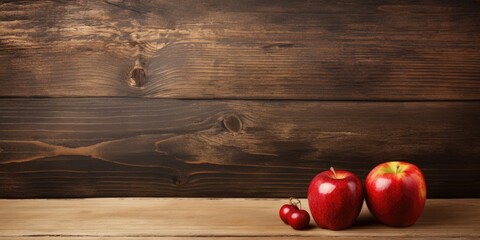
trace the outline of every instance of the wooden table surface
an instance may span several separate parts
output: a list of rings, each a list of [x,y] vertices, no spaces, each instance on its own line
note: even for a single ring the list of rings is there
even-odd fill
[[[0,200],[0,239],[150,239],[167,238],[180,239],[201,238],[208,239],[212,238],[259,239],[304,239],[322,237],[322,239],[359,239],[412,238],[418,239],[427,238],[443,239],[456,238],[480,238],[480,199],[445,199],[428,200],[424,212],[418,222],[414,226],[403,228],[394,228],[385,226],[375,221],[365,206],[354,226],[345,231],[333,231],[317,228],[312,220],[310,230],[296,231],[281,222],[278,216],[278,208],[288,200],[282,199],[219,199],[191,198],[93,198],[95,199],[15,200]],[[303,198],[302,202],[307,206],[307,201]]]

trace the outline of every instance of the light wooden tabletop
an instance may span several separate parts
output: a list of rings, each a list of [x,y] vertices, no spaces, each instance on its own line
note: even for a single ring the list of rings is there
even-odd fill
[[[394,228],[385,226],[375,221],[365,205],[355,226],[343,231],[332,231],[318,228],[312,220],[310,229],[296,232],[278,218],[278,208],[288,200],[284,199],[233,199],[177,198],[95,198],[97,199],[13,200],[0,200],[0,239],[86,239],[150,239],[167,238],[180,239],[201,238],[208,239],[212,238],[259,239],[306,239],[311,238],[358,239],[413,238],[417,239],[428,238],[442,239],[455,238],[480,238],[480,199],[427,200],[427,205],[419,221],[414,226],[403,228]],[[307,208],[307,201],[303,199],[303,205]]]

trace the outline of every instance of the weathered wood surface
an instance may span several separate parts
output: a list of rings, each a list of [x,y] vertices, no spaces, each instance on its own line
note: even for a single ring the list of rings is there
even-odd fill
[[[186,196],[217,196],[272,197],[304,196],[310,177],[332,165],[354,171],[363,177],[378,163],[393,159],[405,159],[418,164],[426,173],[429,197],[480,197],[479,175],[480,163],[480,1],[474,1],[288,1],[215,1],[211,0],[153,1],[86,1],[0,1],[0,197]],[[86,98],[22,99],[22,97],[107,97],[103,98]],[[147,98],[197,99],[180,101]],[[204,99],[221,99],[225,101],[208,101]]]
[[[353,171],[364,178],[370,169],[380,162],[396,159],[408,160],[420,166],[426,176],[429,197],[480,197],[479,174],[480,158],[480,102],[332,102],[167,100],[136,98],[69,98],[44,98],[40,99],[0,99],[0,198],[40,197],[156,196],[214,196],[273,197],[305,196],[308,183],[315,174],[332,166]]]
[[[480,199],[428,199],[423,213],[415,225],[403,228],[393,228],[377,223],[364,204],[364,206],[357,221],[352,228],[342,231],[335,231],[320,229],[311,220],[311,228],[303,231],[296,231],[281,221],[278,216],[278,208],[288,200],[282,199],[181,199],[176,198],[166,199],[113,199],[29,200],[0,200],[0,239],[16,240],[21,239],[121,239],[193,238],[212,239],[219,237],[224,238],[253,239],[304,239],[358,239],[400,239],[404,238],[415,239],[480,239]],[[304,204],[308,212],[308,204]],[[303,203],[308,202],[303,198]]]
[[[289,99],[355,100],[376,99],[400,100],[409,99],[478,100],[480,96],[480,6],[479,1],[319,1],[271,1],[267,0],[237,1],[186,0],[182,1],[124,1],[118,0],[96,1],[0,1],[0,96],[133,96],[171,98]]]

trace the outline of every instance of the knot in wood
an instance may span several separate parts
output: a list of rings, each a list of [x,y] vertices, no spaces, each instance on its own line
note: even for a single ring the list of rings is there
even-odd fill
[[[185,184],[186,184],[187,180],[187,177],[181,174],[177,176],[173,176],[172,179],[174,185],[177,186],[181,186]]]
[[[223,120],[223,124],[226,129],[230,132],[235,134],[241,132],[243,125],[239,117],[235,115],[232,115],[234,114],[226,116]]]
[[[143,87],[146,83],[146,76],[145,71],[143,68],[139,67],[135,67],[131,72],[130,70],[129,79],[129,85],[132,87],[139,88]]]

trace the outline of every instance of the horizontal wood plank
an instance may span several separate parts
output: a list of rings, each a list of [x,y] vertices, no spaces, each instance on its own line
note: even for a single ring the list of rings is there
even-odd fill
[[[208,0],[158,1],[78,1],[0,1],[0,96],[47,96],[51,97],[72,96],[123,96],[161,98],[195,98],[262,99],[383,100],[480,100],[480,3],[476,1],[418,1],[410,2],[388,1],[278,1],[258,0],[245,2]]]
[[[201,236],[189,237],[176,237],[170,236],[166,237],[160,236],[156,236],[152,237],[148,236],[144,237],[134,236],[122,237],[116,236],[86,237],[64,236],[37,236],[23,237],[1,237],[0,235],[0,240],[33,240],[31,239],[40,240],[58,240],[62,239],[77,240],[104,240],[108,239],[123,240],[141,240],[162,239],[185,240],[205,239],[226,240],[248,240],[253,238],[251,237],[235,237],[231,236],[225,237],[215,237],[209,236],[205,237]],[[318,236],[287,236],[261,237],[255,236],[254,239],[259,240],[268,240],[275,239],[286,240],[309,239],[318,239]],[[358,240],[381,239],[385,238],[384,236],[380,237],[376,236],[360,237],[348,237],[326,236],[322,236],[322,239],[329,240],[352,240],[350,239]],[[465,239],[475,239],[475,237],[434,237],[438,240]],[[389,239],[408,239],[408,237],[393,237],[389,236]],[[431,237],[415,237],[415,239],[431,239]]]
[[[44,98],[40,99],[0,99],[0,198],[60,197],[152,196],[271,197],[305,196],[309,182],[315,174],[332,166],[352,171],[364,178],[375,165],[388,160],[405,160],[415,163],[424,171],[427,181],[428,197],[480,197],[479,175],[480,153],[480,102],[322,102],[300,101],[234,101],[174,100],[131,98]]]
[[[113,199],[23,200],[0,200],[0,239],[7,238],[12,240],[23,239],[43,239],[40,237],[55,239],[124,239],[180,238],[232,238],[245,239],[249,238],[312,239],[313,237],[325,239],[397,239],[404,238],[427,239],[447,239],[451,238],[478,239],[480,235],[478,228],[480,209],[480,199],[457,199],[453,200],[435,199],[428,199],[423,213],[417,223],[412,226],[403,228],[393,228],[378,223],[364,206],[357,221],[351,228],[341,231],[319,229],[312,220],[310,230],[296,231],[281,221],[278,216],[278,208],[288,200],[282,199],[181,199],[177,198],[165,199],[117,199]],[[308,211],[308,204],[304,204],[304,208]],[[303,203],[308,202],[303,198]]]

